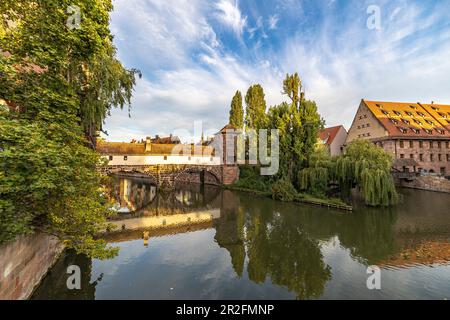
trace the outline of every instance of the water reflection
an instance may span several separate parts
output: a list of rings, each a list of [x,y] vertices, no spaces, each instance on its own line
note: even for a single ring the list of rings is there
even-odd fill
[[[122,248],[118,258],[107,261],[90,261],[69,253],[60,261],[35,294],[33,298],[71,298],[65,287],[66,276],[64,266],[76,259],[85,266],[86,288],[78,296],[82,298],[144,298],[153,299],[216,298],[233,299],[294,298],[298,299],[331,298],[441,298],[450,295],[450,217],[447,213],[450,199],[448,195],[403,189],[404,200],[397,208],[379,209],[360,207],[352,213],[344,213],[321,208],[282,203],[216,188],[191,185],[177,188],[173,193],[149,195],[151,188],[145,187],[146,192],[129,193],[127,197],[136,209],[132,214],[120,215],[120,219],[166,219],[166,225],[137,228],[107,235],[105,239]],[[365,268],[374,264],[384,267],[384,290],[370,293],[365,286],[366,277]],[[139,182],[128,184],[127,190],[142,190],[144,185]],[[195,219],[206,212],[217,212],[208,219]],[[182,223],[168,223],[170,217],[181,219]],[[424,289],[424,283],[433,290]]]

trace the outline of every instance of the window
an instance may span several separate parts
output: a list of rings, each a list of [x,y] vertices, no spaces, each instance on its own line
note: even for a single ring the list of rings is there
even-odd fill
[[[434,154],[430,154],[430,161],[433,162],[434,162]]]
[[[417,108],[415,106],[411,105],[410,104],[410,108],[415,110]]]
[[[402,140],[399,141],[400,148],[404,148],[404,141]]]
[[[385,110],[383,110],[382,113],[386,115],[389,115],[389,112]]]
[[[400,132],[404,134],[408,133],[407,132],[407,129],[402,127],[397,127]]]
[[[213,157],[210,157],[210,161],[213,162]]]
[[[370,123],[369,122],[366,126],[366,127],[370,127]]]
[[[401,116],[401,113],[398,111],[394,111],[394,112],[397,116]]]
[[[414,119],[414,122],[417,123],[417,124],[422,126],[423,125],[422,122],[416,119]]]
[[[431,141],[429,142],[430,148],[430,149],[433,148],[433,141]]]
[[[391,122],[396,125],[398,124],[398,121],[394,119],[390,119]]]
[[[363,123],[362,128],[365,128],[365,125]]]
[[[401,119],[403,123],[404,122],[406,124],[410,124],[410,121],[403,118]]]
[[[438,154],[438,161],[441,162],[442,160],[442,154]]]
[[[417,134],[420,134],[420,129],[412,128],[411,129],[412,131]]]
[[[192,159],[190,155],[188,158],[188,161],[192,161],[190,160]]]
[[[111,154],[109,157],[109,161],[112,161],[113,160],[113,156]]]
[[[164,156],[164,160],[167,160],[167,156]]]
[[[423,141],[419,141],[419,147],[422,148],[423,148]]]
[[[414,159],[414,154],[410,154],[410,159]]]
[[[422,117],[426,117],[424,116],[426,115],[421,112],[417,112],[418,115]]]
[[[128,156],[124,156],[123,159],[125,161],[129,160],[128,159]]]
[[[414,115],[410,112],[408,111],[404,112],[409,116],[411,117]]]
[[[450,162],[450,154],[447,154],[446,157],[448,162]]]
[[[367,115],[365,113],[364,118],[367,118]]]
[[[441,149],[442,148],[441,141],[438,141],[437,144],[439,149]]]
[[[359,129],[361,129],[361,126],[356,127]]]
[[[423,154],[419,154],[419,160],[422,161],[423,161]]]
[[[448,140],[446,143],[446,148],[449,149],[450,147],[450,143]]]
[[[414,146],[413,140],[410,140],[409,143],[409,147],[411,148],[415,147]]]
[[[445,131],[441,129],[436,129],[436,130],[439,134],[444,135],[445,133]]]
[[[426,133],[431,135],[432,134],[432,130],[426,129],[425,130]]]
[[[405,158],[405,155],[404,154],[400,154],[400,158],[403,159]]]
[[[430,120],[426,119],[425,121],[430,125],[434,125],[434,122]]]

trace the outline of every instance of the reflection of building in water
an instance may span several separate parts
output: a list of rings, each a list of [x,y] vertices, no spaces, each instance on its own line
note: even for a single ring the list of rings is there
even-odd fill
[[[428,241],[409,247],[405,247],[398,253],[389,257],[385,260],[380,261],[378,265],[385,267],[397,267],[401,268],[413,265],[425,265],[432,266],[430,265],[449,264],[450,262],[450,238],[442,242]]]
[[[138,210],[146,206],[153,201],[156,195],[156,186],[153,185],[148,181],[144,179],[140,179],[120,177],[116,177],[114,180],[114,192],[113,196],[116,200],[120,208],[117,212],[133,212]]]

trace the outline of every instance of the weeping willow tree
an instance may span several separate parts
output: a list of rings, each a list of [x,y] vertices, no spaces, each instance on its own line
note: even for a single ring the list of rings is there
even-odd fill
[[[346,154],[340,157],[332,158],[321,149],[317,150],[311,157],[309,167],[304,169],[299,172],[299,184],[301,189],[314,195],[323,195],[332,183],[339,185],[340,189],[348,192],[351,188],[360,187],[367,206],[389,206],[397,203],[398,197],[390,171],[392,164],[392,157],[382,149],[367,141],[359,140],[351,143],[347,148]]]

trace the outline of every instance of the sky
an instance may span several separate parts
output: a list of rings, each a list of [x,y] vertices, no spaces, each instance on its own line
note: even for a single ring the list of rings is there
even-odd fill
[[[327,126],[344,125],[348,130],[361,99],[390,101],[450,103],[450,1],[374,0],[192,0],[114,0],[114,10],[111,15],[111,28],[119,58],[126,67],[140,69],[144,76],[137,81],[130,113],[126,110],[114,109],[103,127],[109,133],[105,138],[110,141],[128,141],[156,135],[178,134],[186,141],[197,138],[203,130],[207,136],[228,124],[230,102],[237,89],[244,94],[250,85],[258,83],[263,86],[268,107],[288,100],[282,93],[282,81],[286,74],[299,73],[308,99],[315,100]]]

